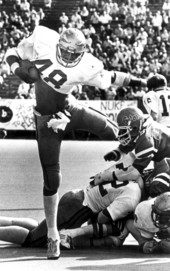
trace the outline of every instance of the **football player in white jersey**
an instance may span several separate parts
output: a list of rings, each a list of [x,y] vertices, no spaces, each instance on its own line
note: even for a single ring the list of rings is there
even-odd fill
[[[167,81],[165,77],[160,74],[156,74],[148,78],[147,83],[148,91],[143,97],[143,104],[147,111],[153,118],[156,121],[169,127],[170,127],[170,90],[167,86]]]
[[[141,250],[145,253],[170,253],[170,192],[166,192],[154,198],[150,199],[142,202],[136,207],[134,220],[130,219],[126,225],[129,231],[139,243]]]
[[[61,181],[60,162],[60,149],[62,140],[66,133],[72,130],[86,130],[97,135],[102,139],[109,140],[115,140],[117,135],[117,127],[115,123],[110,121],[107,117],[87,107],[80,105],[70,94],[73,86],[78,84],[95,86],[104,89],[113,84],[116,86],[136,86],[146,85],[146,81],[139,78],[134,78],[128,74],[120,72],[108,71],[104,70],[103,63],[96,58],[91,54],[86,52],[86,43],[84,35],[80,30],[73,28],[66,29],[61,35],[51,29],[41,26],[37,26],[31,36],[21,41],[16,48],[10,48],[6,54],[6,60],[10,67],[12,72],[28,83],[35,83],[36,106],[34,110],[39,153],[44,179],[44,188],[43,193],[44,207],[48,230],[48,238],[49,244],[47,254],[47,259],[58,259],[60,255],[60,251],[59,247],[60,240],[56,222],[58,203],[58,189]]]
[[[112,246],[117,246],[121,245],[128,234],[128,232],[125,226],[125,218],[126,218],[133,213],[142,196],[142,190],[139,184],[133,176],[126,182],[126,175],[119,180],[115,181],[113,180],[109,183],[92,187],[91,185],[83,189],[72,190],[64,194],[59,201],[57,222],[61,237],[61,245],[70,249],[70,239],[74,239],[74,246],[80,246],[82,243],[82,236],[88,236],[88,238],[83,240],[83,245],[92,245],[92,239],[90,242],[89,237],[93,237],[93,246],[108,245]],[[47,243],[47,228],[45,218],[39,225],[35,220],[20,218],[0,217],[0,240],[20,244],[26,247],[44,247]],[[119,169],[128,167],[134,159],[133,155],[129,153],[120,163],[116,162],[112,167],[115,172],[119,172]],[[84,227],[80,227],[87,221],[91,220],[91,224]],[[105,169],[103,176],[105,175],[105,181],[109,181]],[[142,177],[138,176],[142,184]],[[62,229],[64,229],[71,229],[68,231]],[[108,238],[104,238],[107,236],[111,236]]]

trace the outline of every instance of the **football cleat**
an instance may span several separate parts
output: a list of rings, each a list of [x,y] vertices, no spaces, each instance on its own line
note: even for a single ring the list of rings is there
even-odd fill
[[[60,242],[59,240],[55,240],[55,241],[50,238],[48,238],[48,242],[47,246],[48,244],[47,255],[47,259],[52,260],[57,260],[60,256]]]
[[[58,233],[60,234],[61,246],[64,248],[69,249],[73,249],[72,239],[70,235],[64,230],[62,230]]]

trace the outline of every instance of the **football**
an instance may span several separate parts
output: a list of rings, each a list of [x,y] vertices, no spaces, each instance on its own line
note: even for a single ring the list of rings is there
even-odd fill
[[[29,77],[29,79],[30,79],[34,82],[38,81],[40,77],[40,73],[38,69],[36,67],[31,61],[27,60],[21,60],[20,63],[20,67],[22,67],[27,73]]]
[[[33,80],[35,80],[35,83],[40,77],[39,70],[35,67],[30,67],[28,70],[30,78]]]

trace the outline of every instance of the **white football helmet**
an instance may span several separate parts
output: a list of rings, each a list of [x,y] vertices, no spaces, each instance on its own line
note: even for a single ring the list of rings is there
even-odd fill
[[[170,227],[170,192],[165,192],[156,198],[153,205],[152,206],[152,219],[154,223],[155,226],[160,229],[165,229],[169,227]]]
[[[79,29],[75,28],[68,28],[61,33],[58,45],[57,46],[57,61],[65,67],[73,67],[77,65],[80,61],[86,49],[86,40],[84,35]]]
[[[149,239],[156,235],[154,234],[160,230],[155,226],[151,216],[152,210],[152,206],[154,203],[155,198],[152,198],[152,199],[140,202],[137,206],[135,210],[135,215],[134,224],[139,230],[142,236]]]

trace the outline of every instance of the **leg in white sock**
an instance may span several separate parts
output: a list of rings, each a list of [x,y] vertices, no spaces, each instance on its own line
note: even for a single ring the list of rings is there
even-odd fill
[[[57,227],[57,220],[58,202],[58,193],[55,194],[51,196],[44,196],[44,208],[46,219],[48,231],[48,238],[52,238],[54,240],[59,240],[59,235]]]

